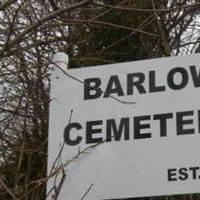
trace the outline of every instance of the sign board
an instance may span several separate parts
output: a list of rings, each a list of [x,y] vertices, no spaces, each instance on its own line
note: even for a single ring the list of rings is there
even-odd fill
[[[200,161],[199,157],[200,145],[200,54],[186,56],[172,57],[132,62],[68,70],[68,74],[76,79],[66,76],[60,69],[55,69],[52,76],[49,135],[49,155],[48,166],[50,170],[59,152],[61,145],[65,142],[64,148],[61,155],[62,163],[66,163],[73,159],[75,160],[65,167],[67,175],[62,187],[59,200],[75,200],[80,199],[85,195],[84,199],[109,199],[152,196],[191,193],[199,193],[200,181]]]

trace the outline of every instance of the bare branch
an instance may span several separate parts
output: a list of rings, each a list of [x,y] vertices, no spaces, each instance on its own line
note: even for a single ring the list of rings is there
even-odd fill
[[[24,36],[28,34],[34,30],[35,30],[40,26],[46,22],[52,19],[61,14],[70,10],[75,9],[81,6],[83,6],[87,4],[93,0],[84,0],[82,1],[68,6],[64,8],[62,8],[51,13],[43,18],[32,25],[28,27],[21,33],[8,43],[8,45],[4,46],[0,51],[0,55],[2,55],[7,51],[13,46],[18,43],[22,40]]]
[[[4,10],[8,7],[14,3],[18,1],[19,0],[5,0],[0,6],[0,11],[3,10]]]
[[[2,179],[2,177],[0,177],[0,183],[5,189],[11,197],[15,200],[19,200],[12,192],[6,185]]]
[[[107,8],[119,10],[124,11],[128,11],[144,13],[147,12],[174,12],[174,11],[188,9],[188,8],[195,7],[197,9],[199,9],[200,7],[200,3],[188,4],[190,5],[177,6],[173,8],[159,9],[154,8],[152,9],[146,9],[134,8],[118,6],[114,6],[106,4],[101,4],[93,2],[92,4],[96,6]]]

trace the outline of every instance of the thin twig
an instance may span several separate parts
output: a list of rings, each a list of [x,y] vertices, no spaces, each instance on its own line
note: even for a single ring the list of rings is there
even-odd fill
[[[162,48],[163,46],[164,55],[166,56],[170,56],[171,52],[171,51],[168,41],[167,43],[167,38],[165,33],[162,27],[160,20],[160,18],[157,12],[155,11],[154,11],[155,19],[159,35],[160,35],[161,42]],[[153,9],[154,10],[156,10],[156,5],[154,0],[151,0]]]
[[[81,200],[85,200],[84,199],[92,188],[94,184],[93,182],[84,194],[81,199]]]
[[[2,179],[2,177],[0,177],[0,183],[8,193],[14,200],[19,200],[11,191],[7,186]]]
[[[54,187],[53,187],[55,192],[54,197],[53,196],[54,200],[57,200],[59,196],[62,186],[64,183],[65,177],[66,179],[66,174],[64,170],[64,167],[62,170],[62,177],[57,188],[56,183],[56,182],[58,174],[55,175],[54,182]],[[51,173],[53,169],[54,170],[56,164],[59,158],[60,158],[64,148],[65,143],[64,141],[58,155],[57,156],[55,160],[52,168],[51,171]],[[73,110],[71,110],[69,119],[68,124],[70,124],[72,119]]]
[[[55,167],[57,162],[59,159],[62,153],[64,148],[65,143],[64,141],[57,156],[53,164],[50,174],[51,174]],[[72,118],[73,110],[71,110],[68,124],[70,124]]]
[[[200,5],[200,3],[196,3],[188,5],[178,6],[173,8],[157,9],[151,9],[135,8],[126,7],[118,6],[114,6],[106,4],[102,4],[93,2],[90,4],[92,4],[96,6],[107,8],[115,9],[116,10],[127,11],[142,12],[142,13],[147,12],[170,12],[174,11],[173,12],[177,10],[181,10],[193,7],[197,7],[197,9]]]
[[[66,173],[65,173],[64,169],[62,170],[63,174],[62,177],[58,186],[59,187],[56,187],[54,188],[55,192],[55,196],[53,197],[54,199],[55,200],[59,199],[58,198],[63,185],[66,177]]]
[[[64,74],[70,78],[84,85],[85,86],[95,90],[105,95],[122,104],[131,105],[133,105],[137,102],[133,101],[123,101],[104,91],[99,88],[95,87],[96,86],[91,86],[83,81],[77,78],[76,77],[69,74],[63,69],[58,65],[50,59],[44,56],[42,56],[43,59],[47,61],[55,67],[57,68]],[[28,50],[25,51],[31,54],[35,55],[35,53]],[[18,50],[24,51],[23,50],[23,49],[18,48]]]
[[[53,19],[59,15],[63,13],[77,8],[85,5],[91,2],[93,0],[83,0],[83,1],[69,5],[69,6],[62,8],[51,13],[43,18],[39,20],[35,23],[28,27],[22,32],[12,40],[5,46],[0,50],[0,55],[2,55],[14,45],[21,41],[25,36],[34,30],[35,30],[40,26],[46,22]]]
[[[136,28],[134,28],[126,26],[113,23],[109,22],[96,20],[84,19],[70,20],[72,19],[63,19],[62,21],[66,22],[67,24],[67,25],[71,23],[76,24],[84,24],[82,23],[89,24],[94,24],[103,26],[107,26],[119,29],[122,29],[132,31],[143,34],[148,35],[154,37],[158,37],[157,34],[156,34],[149,32]]]
[[[102,12],[96,16],[95,16],[89,19],[92,20],[93,20],[101,17],[106,14],[112,10],[112,8],[108,8],[106,11]],[[116,5],[119,6],[127,1],[128,0],[125,0],[123,1]]]
[[[136,103],[135,101],[127,102],[129,101],[123,101],[109,94],[108,94],[104,91],[103,91],[99,88],[92,86],[91,86],[83,81],[77,78],[76,77],[69,74],[58,65],[54,62],[49,59],[45,58],[46,59],[57,68],[63,72],[63,74],[64,74],[70,78],[86,86],[87,87],[94,89],[99,92],[105,95],[106,95],[116,101],[123,104],[132,105]]]

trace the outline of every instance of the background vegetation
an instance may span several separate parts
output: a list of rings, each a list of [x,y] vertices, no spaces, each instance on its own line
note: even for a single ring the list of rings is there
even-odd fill
[[[96,0],[5,0],[0,2],[0,199],[5,200],[42,200],[46,199],[46,183],[48,179],[46,174],[47,158],[48,126],[49,97],[51,68],[50,63],[53,54],[58,51],[62,51],[68,54],[70,58],[69,68],[90,66],[168,56],[196,53],[200,52],[200,0],[194,0]],[[183,195],[177,196],[142,198],[152,200],[196,200],[200,199],[199,195]],[[51,192],[52,199],[58,199],[59,189],[54,187]]]

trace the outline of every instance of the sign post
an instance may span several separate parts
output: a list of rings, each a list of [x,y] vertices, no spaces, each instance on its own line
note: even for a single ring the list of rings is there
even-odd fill
[[[193,193],[198,193],[200,184],[200,162],[198,154],[200,150],[200,73],[199,54],[186,56],[172,57],[108,65],[75,69],[67,71],[68,76],[56,68],[52,75],[49,135],[49,154],[48,167],[51,168],[59,152],[61,144],[65,144],[61,154],[62,163],[71,163],[65,167],[67,175],[59,197],[60,200],[69,200],[80,199],[85,195],[84,199],[109,199],[166,195]]]

